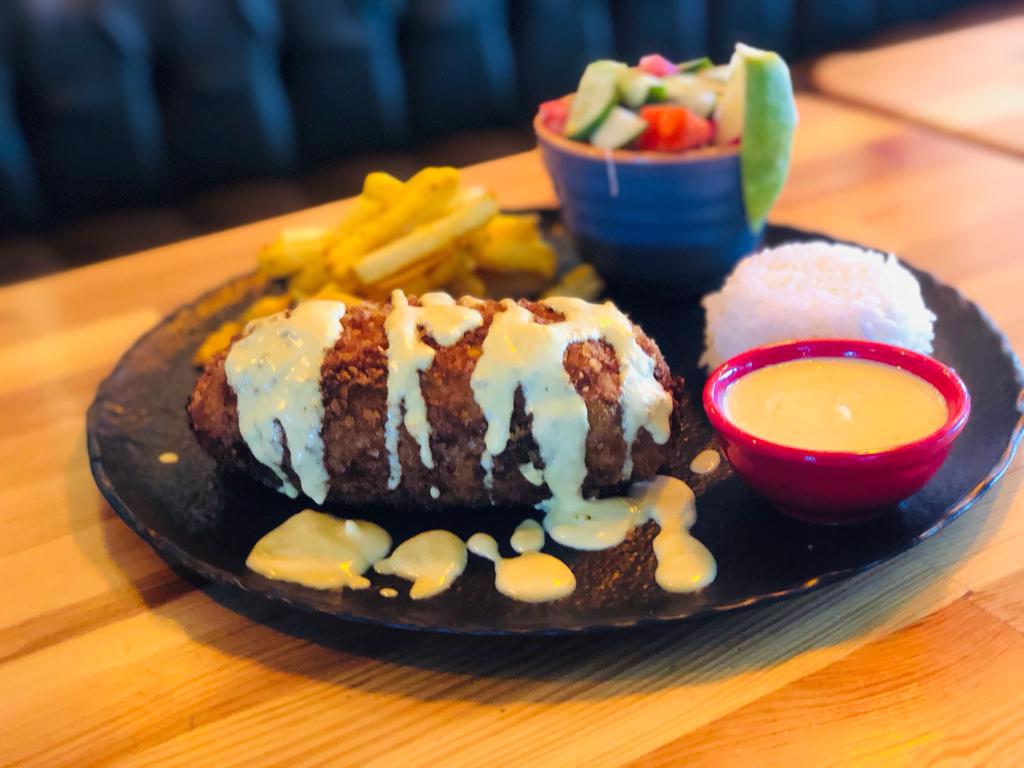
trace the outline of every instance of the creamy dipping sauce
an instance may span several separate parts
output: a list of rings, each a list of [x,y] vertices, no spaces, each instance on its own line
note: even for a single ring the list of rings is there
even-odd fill
[[[391,537],[385,530],[372,523],[360,520],[342,519],[311,510],[305,510],[294,515],[259,540],[246,560],[247,567],[268,578],[292,582],[318,589],[366,589],[371,583],[363,575],[372,563],[384,557],[391,548]]]
[[[741,429],[770,442],[801,449],[823,451],[866,452],[878,451],[913,442],[935,432],[945,423],[948,414],[945,400],[935,387],[919,377],[899,368],[878,362],[849,358],[828,357],[793,360],[759,369],[740,378],[726,390],[723,405],[727,418]]]

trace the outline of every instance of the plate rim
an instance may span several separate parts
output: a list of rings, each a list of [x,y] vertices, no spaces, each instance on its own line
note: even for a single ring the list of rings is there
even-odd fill
[[[86,414],[86,444],[91,474],[101,494],[122,521],[144,541],[177,573],[184,569],[189,577],[198,577],[209,583],[227,587],[294,609],[339,620],[387,629],[482,637],[509,636],[558,636],[599,633],[695,621],[798,597],[871,571],[911,550],[943,530],[970,508],[999,481],[1011,463],[1024,437],[1024,366],[1006,337],[986,311],[955,287],[901,260],[918,278],[950,292],[961,305],[973,312],[999,342],[1002,351],[1012,366],[1017,393],[1016,403],[1017,419],[999,458],[984,477],[926,529],[911,539],[906,547],[854,567],[828,571],[817,576],[813,583],[755,595],[732,602],[701,606],[674,615],[644,616],[569,627],[543,627],[527,626],[489,627],[470,625],[457,626],[392,620],[382,621],[366,616],[295,601],[268,582],[269,586],[261,590],[243,581],[234,573],[212,565],[190,553],[140,520],[117,490],[104,465],[99,426],[104,392],[121,369],[125,359],[169,321],[198,306],[232,284],[256,276],[256,271],[243,273],[177,306],[133,342],[121,355],[110,372],[100,382]],[[816,232],[786,225],[768,224],[787,239],[819,238],[866,248],[871,247]],[[521,209],[548,214],[559,210],[548,208]]]

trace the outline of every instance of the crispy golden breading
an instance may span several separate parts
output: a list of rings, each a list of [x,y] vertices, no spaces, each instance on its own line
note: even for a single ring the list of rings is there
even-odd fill
[[[528,462],[543,466],[526,416],[521,395],[517,393],[509,447],[494,459],[492,492],[488,495],[481,466],[486,421],[474,398],[469,380],[499,302],[490,301],[477,304],[485,323],[450,347],[438,347],[432,367],[421,374],[421,386],[430,425],[434,469],[423,467],[415,440],[401,427],[399,448],[402,476],[399,489],[388,491],[389,462],[385,444],[387,358],[384,322],[391,305],[367,303],[348,308],[339,340],[325,356],[322,371],[325,459],[331,484],[328,500],[352,504],[377,503],[403,507],[484,506],[494,504],[533,504],[551,495],[545,486],[535,487],[524,478],[518,466]],[[587,406],[590,426],[586,459],[588,474],[583,490],[589,495],[620,486],[626,448],[621,429],[620,380],[615,351],[604,342],[592,341],[570,345],[564,358],[565,367]],[[275,487],[276,477],[252,457],[238,430],[236,399],[226,379],[223,353],[207,367],[196,386],[188,407],[193,429],[204,448],[223,465],[242,470]],[[654,476],[667,458],[668,446],[658,444],[642,429],[633,446],[633,480]],[[677,392],[658,347],[637,326],[636,335],[641,347],[656,361],[656,376],[668,392]],[[540,303],[519,301],[543,323],[561,318]],[[432,486],[440,491],[436,499],[431,494]]]

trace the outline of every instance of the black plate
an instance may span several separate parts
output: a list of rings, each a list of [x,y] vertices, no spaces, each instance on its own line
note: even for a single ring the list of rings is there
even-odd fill
[[[935,356],[957,369],[974,398],[971,419],[951,457],[929,485],[894,512],[872,522],[838,529],[804,524],[780,515],[723,467],[707,479],[691,477],[684,464],[713,438],[697,397],[704,378],[696,369],[703,323],[700,307],[619,295],[615,300],[658,342],[674,372],[686,375],[690,392],[688,420],[692,428],[674,463],[675,471],[697,490],[699,520],[693,532],[718,558],[719,578],[697,595],[671,595],[654,585],[653,523],[617,548],[588,554],[554,546],[549,550],[568,561],[578,580],[577,591],[566,600],[540,605],[516,603],[495,592],[492,565],[475,557],[449,592],[417,603],[406,598],[408,583],[372,575],[374,586],[397,586],[400,598],[382,599],[376,588],[358,592],[319,591],[266,579],[244,568],[244,559],[256,540],[303,505],[239,477],[220,474],[189,432],[184,405],[197,377],[189,358],[206,333],[268,287],[256,276],[242,277],[182,308],[140,339],[102,384],[88,415],[88,450],[96,483],[117,513],[169,563],[213,582],[234,586],[303,609],[386,626],[477,634],[547,634],[626,627],[724,612],[809,591],[863,571],[910,548],[950,523],[992,485],[1008,464],[1021,434],[1022,374],[1016,358],[1001,335],[979,308],[927,274],[918,272],[926,302],[937,314]],[[494,534],[504,547],[514,526],[533,510],[454,511],[430,518],[366,508],[338,512],[381,522],[397,542],[421,530],[445,526],[464,538],[480,528]],[[770,244],[813,237],[798,230],[770,226],[765,239]],[[566,261],[576,258],[550,211],[544,217]],[[161,464],[156,457],[167,450],[180,456],[177,464]]]

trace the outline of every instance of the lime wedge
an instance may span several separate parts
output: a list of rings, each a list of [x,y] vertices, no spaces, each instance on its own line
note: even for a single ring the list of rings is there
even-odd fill
[[[601,123],[619,100],[618,80],[626,65],[622,63],[609,60],[599,60],[588,65],[579,83],[577,91],[572,99],[564,131],[565,136],[578,140],[587,139]]]
[[[797,115],[788,66],[778,54],[738,44],[730,63],[730,75],[724,92],[715,111],[716,131],[716,144],[727,145],[739,138],[741,142],[740,156],[743,194],[749,227],[755,232],[761,228],[786,179]]]

